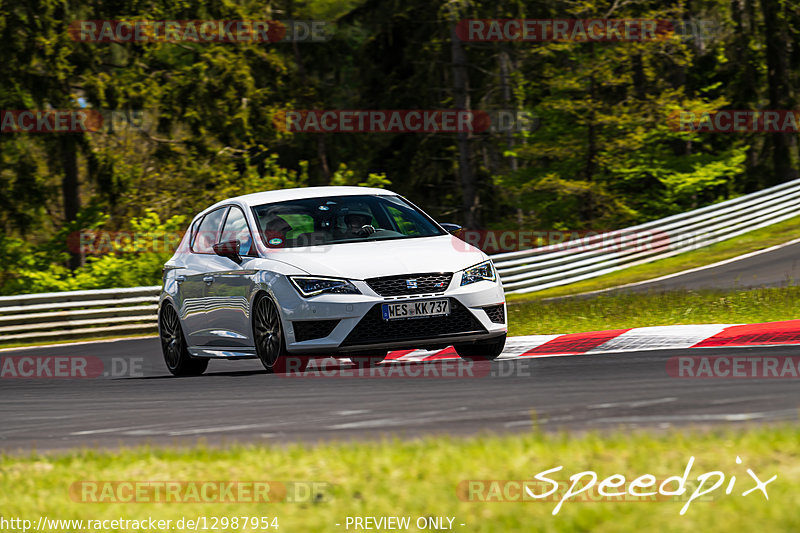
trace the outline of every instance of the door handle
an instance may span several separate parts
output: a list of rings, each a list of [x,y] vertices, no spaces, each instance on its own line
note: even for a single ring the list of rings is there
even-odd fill
[[[175,279],[177,283],[181,283],[185,281],[186,278],[185,275],[177,275]]]
[[[208,283],[212,283],[214,280],[214,276],[204,276],[203,279],[204,282]]]

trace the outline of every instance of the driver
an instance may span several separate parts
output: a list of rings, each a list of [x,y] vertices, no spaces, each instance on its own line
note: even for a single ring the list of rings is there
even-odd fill
[[[375,232],[375,228],[371,224],[373,218],[371,213],[367,210],[363,208],[354,208],[347,211],[344,215],[345,229],[342,236],[349,237],[363,237],[368,236]]]

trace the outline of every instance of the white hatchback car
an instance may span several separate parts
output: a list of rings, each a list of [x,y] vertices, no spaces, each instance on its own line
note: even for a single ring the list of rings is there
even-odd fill
[[[371,365],[383,360],[389,350],[442,348],[453,345],[461,357],[494,360],[504,348],[507,329],[504,292],[492,263],[485,254],[449,233],[459,226],[438,223],[401,196],[382,189],[355,187],[312,187],[256,193],[218,202],[195,217],[174,256],[165,264],[159,310],[159,329],[166,366],[175,375],[198,375],[206,369],[210,358],[259,358],[268,371],[282,371],[290,359],[297,368],[303,368],[310,358],[326,356],[348,357],[355,365]]]

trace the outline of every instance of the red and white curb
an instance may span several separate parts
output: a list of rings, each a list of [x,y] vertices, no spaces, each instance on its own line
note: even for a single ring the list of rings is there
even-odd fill
[[[555,335],[537,335],[509,337],[500,359],[510,359],[530,357],[545,357],[680,349],[711,347],[737,347],[800,344],[800,320],[754,324],[732,324],[684,325],[647,327]],[[426,361],[458,358],[452,346],[442,350],[431,351],[423,350],[392,351],[387,357],[387,361]]]
[[[753,324],[720,324],[660,326],[598,331],[570,334],[535,335],[509,337],[500,359],[512,359],[528,357],[545,357],[681,349],[712,347],[737,347],[800,344],[800,320],[785,321]],[[459,358],[454,349],[450,347],[442,350],[403,350],[389,352],[386,361],[422,361]],[[156,338],[149,337],[106,339],[39,346],[4,348],[0,352],[72,346],[80,344],[94,344]]]

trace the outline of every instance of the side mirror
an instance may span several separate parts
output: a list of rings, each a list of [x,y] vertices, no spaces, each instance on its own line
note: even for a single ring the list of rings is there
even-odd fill
[[[240,240],[232,240],[223,242],[213,245],[213,251],[219,256],[228,258],[241,265],[242,259],[239,252],[240,248]]]
[[[462,228],[461,226],[456,224],[450,223],[440,223],[439,225],[449,233],[453,235],[456,235],[461,232]]]

